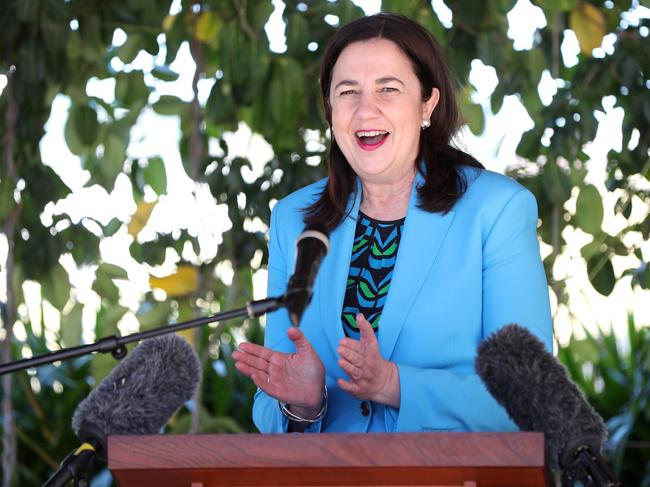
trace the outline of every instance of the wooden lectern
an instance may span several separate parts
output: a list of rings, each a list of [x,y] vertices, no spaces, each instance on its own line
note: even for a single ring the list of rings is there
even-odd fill
[[[443,487],[547,487],[552,485],[545,464],[543,433],[448,433],[290,434],[272,435],[250,434],[224,435],[182,435],[114,436],[108,438],[108,467],[121,487],[187,487],[242,486],[371,485],[422,485]]]

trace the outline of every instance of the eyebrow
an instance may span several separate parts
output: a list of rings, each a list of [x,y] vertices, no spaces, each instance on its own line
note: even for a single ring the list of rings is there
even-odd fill
[[[379,78],[374,82],[377,84],[384,84],[392,82],[397,82],[404,86],[406,86],[404,82],[398,78],[393,76],[387,76]],[[343,80],[336,84],[334,88],[335,90],[342,86],[357,86],[360,84],[356,81],[352,80]]]

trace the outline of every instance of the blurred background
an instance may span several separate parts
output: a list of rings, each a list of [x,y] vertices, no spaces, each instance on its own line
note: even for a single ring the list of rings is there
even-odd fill
[[[556,352],[593,406],[606,419],[610,435],[604,451],[625,486],[650,486],[650,39],[649,1],[409,0],[4,0],[0,5],[0,244],[1,363],[90,342],[115,333],[126,334],[242,306],[249,299],[266,297],[266,242],[270,210],[278,199],[325,175],[325,148],[329,135],[320,109],[317,83],[321,53],[335,28],[355,18],[382,10],[405,14],[428,27],[442,45],[455,77],[464,123],[458,143],[491,169],[514,177],[536,194],[539,208],[539,235],[555,320]],[[40,485],[78,443],[69,425],[75,407],[117,363],[112,357],[96,355],[1,377],[2,487]],[[169,423],[166,432],[234,433],[255,431],[251,418],[253,385],[235,371],[230,354],[240,340],[262,341],[264,319],[223,322],[185,333],[198,352],[204,368],[202,388]],[[111,485],[110,474],[99,465],[93,480],[94,487]]]

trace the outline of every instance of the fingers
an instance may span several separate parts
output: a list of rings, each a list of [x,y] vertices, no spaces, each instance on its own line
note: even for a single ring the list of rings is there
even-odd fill
[[[253,369],[264,371],[268,370],[269,365],[269,361],[265,359],[258,356],[248,353],[241,351],[237,350],[232,353],[233,359],[238,363],[244,364]]]
[[[359,368],[363,367],[365,360],[364,354],[361,349],[355,347],[351,347],[344,343],[341,343],[338,348],[337,351],[340,357],[354,366]]]
[[[359,329],[362,341],[368,341],[372,342],[377,340],[373,329],[371,324],[367,321],[363,314],[359,313],[356,317],[356,324]]]
[[[269,379],[270,376],[264,373],[257,372],[250,376],[250,377],[254,384],[260,389],[264,392],[270,395],[274,396],[272,389],[272,384]]]
[[[241,372],[252,379],[258,387],[267,383],[272,360],[274,355],[273,351],[265,347],[246,342],[239,345],[238,349],[233,352],[232,356],[235,361],[235,367]]]
[[[343,359],[339,359],[338,364],[348,376],[353,380],[358,381],[362,378],[363,374],[363,370],[360,368]]]
[[[360,389],[359,385],[353,382],[347,381],[343,379],[338,379],[337,381],[337,385],[344,391],[349,393],[354,396],[358,394],[360,390]]]
[[[296,353],[305,353],[310,352],[312,348],[309,342],[303,333],[299,328],[291,326],[287,331],[287,335],[293,342],[296,348]]]
[[[271,356],[274,352],[269,348],[252,343],[248,342],[243,342],[237,347],[238,351],[253,355],[258,356],[266,360],[270,360]]]

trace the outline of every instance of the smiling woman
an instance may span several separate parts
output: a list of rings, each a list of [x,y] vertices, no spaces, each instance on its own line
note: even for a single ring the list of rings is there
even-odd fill
[[[412,182],[416,168],[413,162],[418,155],[420,134],[424,124],[428,123],[440,97],[440,90],[434,87],[424,94],[408,57],[391,41],[381,37],[353,43],[341,53],[332,72],[332,89],[329,94],[329,105],[332,115],[332,132],[354,173],[358,175],[364,185],[363,211],[370,216],[384,221],[404,217]],[[388,192],[398,193],[399,203],[386,208],[375,200]]]
[[[268,316],[264,347],[244,342],[233,355],[238,369],[258,385],[252,417],[261,432],[308,431],[504,431],[517,429],[482,384],[473,367],[478,342],[508,323],[521,323],[551,348],[551,322],[547,286],[536,236],[537,210],[534,196],[513,180],[485,170],[477,160],[451,145],[460,123],[451,77],[438,44],[426,29],[403,16],[381,13],[348,23],[335,34],[324,53],[320,81],[323,106],[332,131],[327,178],[285,197],[272,210],[269,246],[269,295],[283,294],[295,261],[295,242],[306,224],[331,231],[331,244],[314,287],[314,299],[304,314],[300,329],[291,326],[286,310]]]

